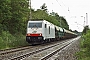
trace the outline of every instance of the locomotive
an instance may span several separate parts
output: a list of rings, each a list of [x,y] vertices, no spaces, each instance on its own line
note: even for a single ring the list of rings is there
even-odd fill
[[[78,35],[65,29],[57,26],[45,20],[39,20],[37,21],[28,21],[27,28],[26,41],[31,44],[41,44],[41,43],[54,41],[63,39],[72,38],[77,36]]]

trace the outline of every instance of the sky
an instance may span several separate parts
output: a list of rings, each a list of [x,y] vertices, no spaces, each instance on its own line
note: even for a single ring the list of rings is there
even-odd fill
[[[90,27],[90,22],[89,24],[90,20],[90,16],[89,18],[90,14],[90,1],[88,0],[31,0],[31,8],[36,9],[34,10],[39,9],[40,9],[40,5],[41,7],[45,2],[47,7],[47,8],[49,12],[53,12],[52,11],[57,13],[60,15],[58,16],[63,16],[65,18],[69,25],[69,29],[74,30],[76,30],[80,32],[83,31],[83,27],[86,25],[89,25]],[[86,12],[87,14],[87,19],[86,16]]]

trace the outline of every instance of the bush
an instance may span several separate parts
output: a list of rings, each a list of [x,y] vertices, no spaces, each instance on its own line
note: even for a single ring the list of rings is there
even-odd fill
[[[83,46],[84,48],[88,48],[90,51],[90,29],[87,34],[83,36],[84,40]]]
[[[79,60],[90,60],[90,29],[89,31],[88,29],[87,34],[83,35],[81,42],[81,51],[77,53],[78,59]]]
[[[11,34],[7,31],[3,31],[0,36],[0,49],[3,49],[15,47],[24,46],[28,44],[25,39],[25,36],[21,34],[15,34],[13,35]]]
[[[0,49],[6,48],[5,47],[4,45],[5,45],[3,40],[1,36],[0,39]]]
[[[24,46],[28,44],[26,41],[26,37],[20,33],[16,33],[14,36],[16,37],[16,41],[14,41],[15,45],[18,46]]]

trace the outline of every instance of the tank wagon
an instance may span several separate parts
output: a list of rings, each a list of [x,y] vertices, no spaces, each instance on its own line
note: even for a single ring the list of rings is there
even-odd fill
[[[78,35],[65,29],[57,26],[45,20],[41,20],[39,21],[28,21],[27,28],[26,41],[31,44],[38,44],[46,42],[49,42],[62,39],[68,38],[72,38],[77,36]]]

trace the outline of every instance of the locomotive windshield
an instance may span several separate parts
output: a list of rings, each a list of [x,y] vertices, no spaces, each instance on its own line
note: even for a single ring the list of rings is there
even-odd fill
[[[42,23],[29,23],[29,28],[42,28]]]

